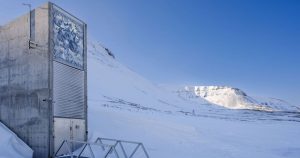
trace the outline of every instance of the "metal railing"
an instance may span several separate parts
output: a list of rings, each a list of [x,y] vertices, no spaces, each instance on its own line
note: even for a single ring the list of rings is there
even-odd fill
[[[97,138],[95,142],[91,143],[92,142],[87,142],[71,140],[64,140],[54,155],[55,158],[78,158],[83,157],[88,158],[86,157],[97,158],[109,158],[113,157],[118,158],[132,158],[136,155],[138,151],[141,151],[143,155],[147,158],[150,158],[143,144],[139,142],[121,140],[105,138]],[[129,146],[133,149],[130,153]]]
[[[57,151],[54,155],[55,158],[66,158],[66,157],[70,158],[74,158],[87,157],[96,158],[95,153],[94,154],[95,147],[93,150],[92,146],[101,147],[103,151],[104,151],[100,157],[104,158],[108,158],[109,155],[113,153],[116,154],[117,154],[115,150],[114,147],[115,146],[104,144],[83,142],[83,141],[68,140],[64,140]],[[74,149],[74,145],[75,143],[78,147]],[[88,154],[84,152],[88,151],[89,153],[88,157],[87,155]],[[63,147],[65,147],[64,151],[63,148]],[[118,157],[117,155],[115,156]]]
[[[143,144],[143,143],[131,141],[121,140],[105,138],[100,138],[100,137],[96,139],[95,143],[97,143],[104,144],[104,140],[106,144],[113,145],[115,150],[117,153],[117,158],[119,158],[119,155],[123,155],[124,158],[133,158],[133,157],[137,152],[140,149],[143,153],[146,158],[150,158],[149,155],[146,150]],[[132,152],[126,152],[126,145],[129,145],[127,144],[132,145],[134,147]],[[121,152],[118,149],[117,151],[118,147],[120,148]]]

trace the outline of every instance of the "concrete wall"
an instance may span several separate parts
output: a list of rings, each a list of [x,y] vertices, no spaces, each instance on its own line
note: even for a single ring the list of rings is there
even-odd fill
[[[49,136],[51,136],[49,127],[51,123],[52,119],[49,119],[52,113],[51,103],[48,102],[50,92],[49,91],[50,81],[49,64],[48,41],[49,37],[48,4],[46,4],[32,12],[32,17],[34,17],[32,25],[32,31],[33,39],[40,45],[35,49],[29,49],[28,45],[29,35],[29,14],[21,17],[13,21],[6,25],[1,27],[0,34],[0,116],[0,120],[12,130],[34,150],[34,157],[42,158],[50,156],[49,149],[50,141]]]
[[[79,121],[80,125],[85,127],[77,131],[69,127],[65,129],[72,129],[57,135],[62,128],[58,127],[54,127],[54,115],[53,111],[54,105],[52,101],[53,97],[53,83],[54,78],[53,59],[53,45],[54,38],[52,33],[53,25],[51,18],[50,9],[53,3],[48,3],[15,20],[4,26],[0,26],[0,121],[2,122],[13,131],[26,143],[33,149],[35,158],[44,158],[51,157],[54,152],[54,144],[59,144],[60,139],[54,138],[87,140],[87,78],[86,24],[84,24],[84,65],[82,71],[84,75],[82,81],[84,86],[83,90],[84,100],[82,104],[84,113]],[[29,49],[29,42],[30,34],[32,40],[39,45],[33,49]],[[60,118],[68,119],[76,123],[76,118],[68,118],[68,116],[60,116]],[[29,17],[31,17],[31,33],[29,30]],[[74,133],[78,132],[78,138],[73,138]],[[72,137],[63,136],[68,133]],[[59,140],[55,143],[54,140]]]

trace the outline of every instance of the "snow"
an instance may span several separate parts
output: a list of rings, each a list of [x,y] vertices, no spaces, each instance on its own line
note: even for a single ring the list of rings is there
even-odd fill
[[[0,122],[0,158],[31,158],[33,154],[33,153],[32,149],[28,146],[19,138],[11,131],[4,125]]]
[[[140,141],[144,143],[151,157],[157,158],[164,157],[180,158],[185,157],[208,157],[212,158],[231,157],[239,158],[268,157],[276,158],[285,157],[292,157],[297,158],[300,153],[300,143],[298,138],[300,133],[299,126],[292,122],[283,123],[281,122],[248,122],[232,121],[198,117],[188,117],[180,115],[163,115],[155,113],[152,114],[119,110],[115,110],[108,108],[105,109],[93,106],[89,119],[98,121],[90,121],[90,128],[97,132],[92,136],[102,136],[114,138],[125,139]]]
[[[300,154],[300,114],[295,107],[282,100],[274,99],[263,99],[256,97],[249,97],[241,90],[229,87],[211,87],[201,88],[197,91],[199,87],[187,87],[173,91],[157,86],[120,63],[103,47],[99,43],[88,42],[88,112],[89,140],[93,141],[98,137],[102,137],[143,142],[151,158],[162,158],[166,157],[179,158],[196,158],[200,157],[217,158],[251,158],[255,157],[262,158],[268,157],[277,158],[298,158]],[[2,124],[0,124],[0,158],[12,157],[17,158],[22,158],[32,157],[32,150],[15,135]],[[266,111],[257,111],[262,109]]]
[[[204,99],[213,104],[215,104],[226,108],[233,109],[248,109],[252,110],[273,111],[300,111],[300,108],[295,106],[291,105],[285,101],[279,99],[271,98],[256,97],[256,98],[248,96],[246,93],[239,89],[226,86],[186,86],[183,92],[181,90],[181,93],[185,92],[185,93],[189,92]],[[183,95],[185,94],[180,94]]]
[[[151,108],[152,111],[178,111],[182,110],[182,105],[187,103],[173,94],[164,90],[145,79],[133,71],[129,69],[125,66],[118,62],[111,56],[107,52],[104,47],[97,43],[89,42],[88,45],[88,86],[89,91],[88,95],[89,101],[103,101],[111,103],[121,103],[129,107],[135,106],[139,108],[148,107],[146,108]],[[190,103],[183,109],[193,109],[198,106]],[[208,103],[204,99],[203,102]]]
[[[252,97],[259,102],[259,104],[266,106],[272,107],[274,109],[282,111],[300,111],[300,108],[298,106],[292,105],[286,101],[281,99],[273,98],[256,97]]]
[[[89,42],[88,51],[88,100],[89,139],[94,141],[96,137],[104,137],[143,142],[151,157],[157,158],[164,157],[180,158],[184,157],[191,158],[201,157],[218,158],[224,157],[239,158],[267,157],[278,158],[288,157],[291,158],[298,158],[300,154],[300,143],[299,139],[300,131],[300,113],[296,111],[273,111],[269,112],[248,110],[234,110],[230,109],[210,103],[201,97],[186,90],[178,90],[175,94],[152,83],[120,63],[115,59],[108,55],[108,52],[100,44],[93,42]],[[240,96],[245,96],[243,92],[234,89],[230,95],[237,94]],[[245,101],[252,101],[256,104],[253,98]],[[238,98],[242,100],[246,98]],[[233,98],[231,102],[235,102]]]

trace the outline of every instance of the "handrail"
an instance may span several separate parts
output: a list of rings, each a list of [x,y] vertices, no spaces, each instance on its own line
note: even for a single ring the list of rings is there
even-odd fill
[[[147,158],[151,158],[150,157],[145,148],[143,144],[144,143],[139,142],[123,140],[120,140],[108,138],[104,138],[98,137],[95,142],[96,143],[98,142],[103,143],[103,141],[111,141],[113,143],[115,149],[118,145],[119,145],[121,149],[122,153],[125,158],[132,158],[138,150],[140,147],[141,149]],[[131,153],[131,154],[126,153],[126,152],[123,145],[124,145],[124,143],[130,144],[134,144],[136,145],[134,149]],[[118,152],[117,149],[116,152]]]
[[[88,142],[73,140],[64,140],[57,150],[54,155],[55,158],[57,158],[65,156],[69,156],[72,158],[78,158],[88,149],[89,152],[92,158],[96,158],[93,150],[90,145],[95,145],[101,147],[101,148],[104,153],[104,154],[103,158],[108,158],[110,154],[114,154],[116,158],[120,158],[120,155],[124,155],[122,157],[128,158],[132,158],[136,154],[139,149],[142,150],[146,158],[150,158],[149,154],[147,153],[146,149],[143,144],[144,143],[139,142],[122,140],[113,139],[107,138],[103,138],[99,137],[94,141],[96,142]],[[82,144],[82,146],[77,149],[75,154],[71,149],[70,143],[75,143]],[[127,144],[136,145],[133,151],[128,153],[128,150],[127,153],[124,147]],[[67,152],[62,155],[57,155],[61,150],[65,144],[67,148]],[[105,141],[112,142],[107,144],[106,144],[102,142]],[[116,150],[117,147],[121,147],[121,151]],[[107,149],[106,153],[105,149]]]
[[[91,145],[95,145],[100,146],[105,150],[105,147],[108,148],[107,152],[105,153],[103,158],[108,158],[108,155],[113,152],[116,153],[115,149],[113,145],[104,144],[100,143],[91,143],[82,141],[70,140],[64,140],[56,152],[55,151],[54,157],[58,158],[60,157],[67,156],[71,156],[71,158],[79,158],[84,152],[87,148],[88,147],[90,153],[92,158],[96,158],[95,157],[94,153],[91,147]],[[74,152],[75,151],[72,151],[70,146],[69,143],[76,143],[83,144],[81,145],[83,146],[76,150],[79,154],[76,155]],[[67,153],[64,153],[64,155],[57,155],[61,150],[64,145],[68,146],[67,147]],[[117,158],[120,158],[117,156],[116,154]]]

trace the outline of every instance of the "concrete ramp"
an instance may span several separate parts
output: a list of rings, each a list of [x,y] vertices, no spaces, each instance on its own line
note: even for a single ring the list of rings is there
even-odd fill
[[[33,150],[18,137],[17,136],[17,135],[10,130],[4,125],[0,122],[0,158],[32,158],[33,154]]]

